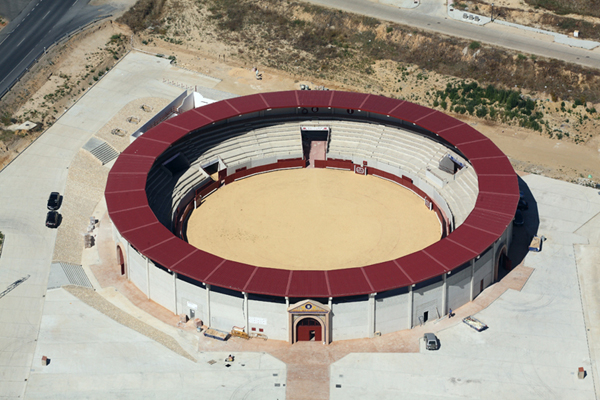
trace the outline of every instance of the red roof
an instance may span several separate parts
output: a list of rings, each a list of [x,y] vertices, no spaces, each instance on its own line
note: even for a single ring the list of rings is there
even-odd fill
[[[118,158],[109,175],[105,191],[109,215],[122,236],[140,252],[162,266],[201,282],[238,291],[277,296],[316,298],[349,296],[385,291],[422,282],[459,267],[490,247],[512,222],[519,197],[517,177],[508,159],[493,142],[468,125],[438,111],[408,102],[369,94],[329,91],[290,91],[258,94],[230,99],[204,106],[168,120],[151,129],[131,144]],[[455,146],[470,161],[478,176],[479,192],[474,209],[462,225],[445,238],[422,250],[398,259],[363,267],[326,271],[292,271],[260,267],[229,261],[195,248],[177,237],[159,222],[149,206],[145,190],[147,176],[156,158],[172,144],[191,132],[217,121],[245,114],[269,109],[294,107],[313,108],[327,107],[357,110],[395,117],[429,130]],[[366,114],[357,112],[351,115],[359,120]]]

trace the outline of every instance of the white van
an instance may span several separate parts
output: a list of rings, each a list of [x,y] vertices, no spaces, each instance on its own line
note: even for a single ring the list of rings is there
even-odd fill
[[[426,349],[429,350],[437,350],[439,347],[439,343],[438,339],[435,334],[431,333],[425,333],[424,336],[424,340],[426,345]]]

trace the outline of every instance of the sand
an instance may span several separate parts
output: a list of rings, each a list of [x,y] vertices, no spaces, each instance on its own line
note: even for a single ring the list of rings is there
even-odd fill
[[[196,247],[227,259],[264,267],[298,270],[330,270],[368,265],[397,258],[424,248],[440,239],[440,224],[435,213],[426,208],[422,199],[409,190],[388,181],[371,176],[362,176],[346,171],[318,169],[298,169],[266,173],[235,182],[220,189],[206,199],[190,216],[187,233],[189,242]]]

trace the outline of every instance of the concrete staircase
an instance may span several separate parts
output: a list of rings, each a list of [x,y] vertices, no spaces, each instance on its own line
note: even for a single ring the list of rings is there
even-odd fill
[[[114,149],[114,148],[104,141],[94,137],[92,137],[83,147],[83,149],[88,151],[95,157],[104,165],[115,159],[119,156],[119,152]]]
[[[50,275],[48,281],[48,289],[53,289],[58,288],[64,285],[74,285],[92,288],[93,287],[81,265],[77,265],[63,262],[56,262],[51,265]]]

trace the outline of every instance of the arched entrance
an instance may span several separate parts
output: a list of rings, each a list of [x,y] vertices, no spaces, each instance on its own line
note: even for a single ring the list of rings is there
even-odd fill
[[[119,266],[120,264],[120,274],[122,275],[126,275],[126,263],[123,250],[121,245],[119,243],[116,250],[117,252],[117,262]]]
[[[510,260],[507,255],[507,249],[506,245],[504,245],[499,252],[497,256],[495,265],[494,270],[494,282],[498,281],[499,271],[500,267],[501,268],[505,270],[510,271],[511,267],[511,263]]]
[[[330,325],[331,311],[329,307],[313,300],[305,300],[288,307],[289,323],[289,339],[291,344],[301,341],[308,341],[321,342],[327,345],[330,341]]]
[[[296,327],[296,341],[316,341],[318,342],[322,340],[322,326],[320,322],[316,319],[311,317],[307,317],[298,321]]]

